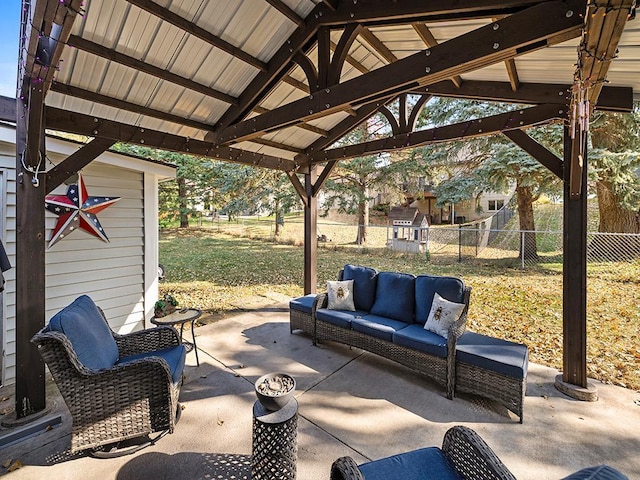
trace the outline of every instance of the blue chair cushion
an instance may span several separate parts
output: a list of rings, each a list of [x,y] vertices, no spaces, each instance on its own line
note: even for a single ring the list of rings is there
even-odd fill
[[[316,312],[316,319],[350,330],[352,322],[355,318],[364,316],[368,312],[360,311],[333,310],[327,309],[318,309]]]
[[[111,331],[100,311],[91,298],[86,295],[82,295],[53,316],[49,322],[48,329],[62,333],[68,338],[80,362],[89,369],[98,370],[111,368],[116,362],[119,356],[118,348]]]
[[[393,343],[443,358],[447,357],[447,340],[443,337],[425,329],[420,325],[416,324],[412,324],[394,333],[393,338]]]
[[[565,477],[561,480],[629,480],[628,477],[617,470],[607,465],[601,465],[597,466],[586,468],[574,473],[567,477]]]
[[[408,323],[412,323],[414,319],[415,287],[415,276],[406,273],[380,272],[378,276],[376,291],[376,299],[369,313],[376,315],[402,321]]]
[[[372,268],[347,264],[343,269],[342,280],[354,280],[354,302],[356,310],[370,311],[375,300],[378,271]]]
[[[138,360],[153,357],[159,357],[165,360],[169,367],[174,384],[178,384],[181,378],[184,368],[186,356],[186,349],[184,345],[175,346],[152,352],[146,352],[125,357],[121,359],[117,364],[120,365],[132,362]]]
[[[352,325],[353,330],[378,338],[391,342],[395,332],[406,327],[407,323],[401,321],[375,315],[369,314],[362,317],[353,318]]]
[[[436,447],[429,447],[377,460],[360,465],[359,468],[366,480],[390,480],[394,479],[413,480],[460,480],[464,479],[455,470],[442,451]]]
[[[301,297],[296,298],[291,300],[289,303],[290,310],[291,309],[299,311],[310,314],[312,313],[312,306],[315,299],[317,295],[315,294],[308,294],[308,295]]]
[[[476,366],[508,376],[516,378],[523,378],[527,375],[528,363],[528,349],[526,345],[516,343],[468,331],[463,334],[457,341],[456,360],[465,363]]]
[[[415,320],[419,324],[424,325],[427,319],[431,309],[434,296],[436,292],[445,299],[457,303],[463,303],[464,295],[464,284],[461,279],[453,277],[424,275],[418,275],[415,281],[415,299],[416,303]]]

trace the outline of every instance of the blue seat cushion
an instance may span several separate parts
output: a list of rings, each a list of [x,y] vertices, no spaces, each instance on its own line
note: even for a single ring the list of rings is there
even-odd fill
[[[364,316],[368,312],[360,311],[335,310],[325,309],[318,309],[316,312],[316,319],[350,330],[352,322],[355,318]]]
[[[62,333],[68,338],[80,362],[88,368],[95,370],[111,368],[116,362],[119,356],[118,348],[111,331],[100,311],[91,298],[86,295],[82,295],[53,316],[49,322],[48,329]]]
[[[313,303],[317,295],[315,294],[309,294],[304,296],[293,299],[289,302],[290,309],[299,311],[310,314],[312,313],[312,309]]]
[[[516,343],[468,331],[463,334],[457,341],[456,360],[468,364],[516,378],[523,378],[527,375],[528,363],[528,349],[526,345]]]
[[[353,330],[378,338],[391,342],[393,337],[394,333],[406,327],[407,323],[401,321],[370,314],[364,316],[353,318],[352,325]]]
[[[459,303],[463,303],[464,297],[464,284],[461,279],[454,277],[423,275],[418,275],[415,281],[415,303],[416,301],[415,321],[423,325],[425,324],[431,309],[434,295],[436,292],[443,298],[452,302]]]
[[[447,357],[447,339],[430,331],[425,330],[422,325],[412,324],[394,333],[393,338],[393,343],[443,358]]]
[[[366,463],[358,467],[366,480],[391,480],[395,479],[410,480],[460,480],[464,479],[455,470],[442,451],[436,447],[430,447],[396,455]]]
[[[565,477],[561,480],[629,480],[628,477],[617,470],[607,465],[601,465],[597,466],[586,468],[574,473],[567,477]]]
[[[354,302],[356,310],[370,311],[375,300],[378,271],[372,268],[347,264],[343,269],[342,280],[354,280],[354,286],[353,288]]]
[[[169,367],[174,384],[177,384],[181,379],[184,368],[186,356],[186,350],[184,345],[179,345],[152,352],[146,352],[125,357],[119,360],[118,365],[129,363],[134,361],[151,357],[159,357],[165,360]]]
[[[379,272],[378,277],[376,291],[376,299],[369,313],[376,315],[402,321],[408,323],[412,323],[414,319],[415,287],[415,278],[412,274],[388,272]]]

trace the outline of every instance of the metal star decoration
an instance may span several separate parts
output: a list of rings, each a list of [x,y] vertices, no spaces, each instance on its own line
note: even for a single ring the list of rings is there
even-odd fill
[[[78,183],[69,185],[66,195],[47,195],[45,199],[45,209],[59,216],[47,248],[50,248],[61,239],[65,237],[78,228],[82,229],[106,242],[110,241],[97,218],[96,214],[118,201],[120,197],[98,197],[88,196],[82,176],[78,174]]]

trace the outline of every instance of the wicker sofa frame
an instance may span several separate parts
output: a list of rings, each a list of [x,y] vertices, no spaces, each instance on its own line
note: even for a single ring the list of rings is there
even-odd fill
[[[514,476],[480,436],[470,428],[462,426],[454,426],[445,433],[441,450],[456,472],[464,479],[485,480],[517,480]],[[330,480],[366,480],[355,461],[350,457],[342,457],[333,462],[330,475]],[[398,478],[402,477],[402,472],[398,472]]]
[[[153,356],[97,371],[85,367],[80,361],[70,341],[62,332],[48,331],[45,327],[32,338],[49,369],[72,416],[72,428],[71,449],[72,453],[158,432],[166,431],[173,433],[178,412],[178,398],[181,382],[174,384],[167,362],[159,357]],[[160,327],[124,335],[117,334],[109,328],[117,345],[120,358],[180,345],[180,338],[174,327]]]
[[[317,295],[312,307],[313,337],[313,344],[323,340],[334,341],[371,352],[394,361],[412,369],[434,380],[446,388],[447,397],[452,400],[455,393],[456,369],[455,358],[456,344],[457,340],[465,331],[471,291],[471,287],[464,287],[463,300],[465,307],[458,321],[450,328],[447,340],[447,354],[446,358],[390,342],[350,329],[345,328],[316,319],[316,311],[327,306],[328,297],[326,293],[321,293]]]

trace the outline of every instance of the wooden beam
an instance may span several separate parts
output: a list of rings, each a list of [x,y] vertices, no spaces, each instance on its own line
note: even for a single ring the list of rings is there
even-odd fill
[[[289,159],[241,150],[229,147],[217,147],[210,142],[202,141],[136,126],[129,125],[101,118],[63,110],[52,107],[46,107],[47,128],[82,135],[106,138],[121,142],[130,143],[188,154],[202,156],[227,161],[285,171],[291,171],[296,169],[297,165]]]
[[[212,131],[214,126],[188,118],[182,117],[168,112],[162,111],[101,94],[74,86],[58,82],[54,82],[51,87],[51,91],[97,103],[115,108],[132,112],[178,124],[206,131]]]
[[[351,23],[346,26],[335,48],[331,62],[328,75],[328,84],[333,85],[339,83],[344,63],[348,55],[348,52],[358,35],[362,32],[363,28],[360,24]],[[331,41],[329,38],[329,48],[331,51]]]
[[[267,67],[265,63],[256,58],[205,29],[166,8],[163,7],[151,0],[126,0],[130,3],[156,16],[162,20],[179,28],[187,33],[200,39],[207,43],[252,66],[261,71],[266,71]]]
[[[523,131],[519,129],[510,130],[502,132],[506,136],[540,163],[546,167],[561,180],[563,177],[563,161],[552,152],[536,141]]]
[[[41,82],[37,82],[27,77],[24,81],[24,99],[17,99],[18,104],[16,110],[21,113],[17,116],[16,135],[16,303],[16,364],[15,405],[16,417],[19,419],[46,409],[45,387],[45,370],[43,361],[37,349],[29,340],[45,325],[45,219],[44,208],[45,192],[44,179],[39,176],[45,171],[44,132],[44,93]]]
[[[373,32],[367,28],[362,28],[360,31],[360,36],[388,63],[392,63],[398,60],[397,56],[389,49],[386,46],[383,42],[379,40]]]
[[[520,85],[520,82],[515,61],[514,59],[506,59],[505,64],[509,78],[511,87],[514,92],[517,91]]]
[[[286,151],[296,153],[300,153],[304,152],[304,149],[285,144],[267,139],[263,138],[255,138],[248,141],[250,142],[255,143]]]
[[[299,27],[304,27],[305,23],[304,19],[300,17],[297,13],[280,0],[266,0],[269,4],[275,8],[288,19]]]
[[[448,82],[441,82],[410,92],[415,94],[428,93],[436,96],[458,98],[464,98],[491,101],[528,104],[537,104],[552,103],[564,105],[570,102],[572,85],[560,84],[520,83],[519,89],[515,93],[508,82],[466,80],[461,87],[455,88]],[[628,113],[632,111],[633,105],[633,89],[629,87],[622,87],[604,86],[598,100],[597,109],[605,111],[612,111]]]
[[[525,109],[508,112],[488,117],[435,128],[408,133],[314,153],[306,157],[310,163],[320,163],[332,160],[338,160],[421,146],[425,145],[472,138],[494,134],[510,130],[530,127],[538,124],[547,123],[555,119],[566,118],[567,114],[566,109],[560,109],[555,105],[542,105]]]
[[[155,77],[184,87],[232,105],[238,105],[238,99],[220,91],[168,71],[162,68],[149,64],[137,59],[83,38],[72,34],[69,39],[69,45],[102,58],[121,64]]]
[[[317,203],[317,196],[313,196],[313,185],[315,184],[317,176],[317,168],[313,167],[310,172],[305,174],[305,195],[307,199],[304,210],[304,294],[316,293],[317,279],[317,218],[318,214]]]
[[[412,25],[417,34],[418,34],[427,47],[431,48],[439,44],[430,30],[424,23],[420,22],[414,22]],[[461,77],[458,75],[451,78],[452,83],[457,87],[460,87],[463,81]]]
[[[294,188],[298,194],[305,208],[306,208],[308,204],[308,200],[306,194],[305,188],[300,181],[297,176],[295,172],[285,172],[291,182]]]
[[[346,62],[348,63],[357,69],[361,73],[368,73],[370,70],[352,56],[348,54],[346,56]],[[335,51],[337,47],[337,43],[336,45],[335,42],[331,41],[330,44],[332,50]]]
[[[331,161],[326,164],[321,173],[318,177],[313,186],[312,194],[315,196],[319,193],[321,189],[324,185],[337,164],[337,161]]]
[[[587,385],[587,334],[586,330],[587,278],[586,274],[587,244],[587,169],[585,164],[580,180],[582,184],[581,194],[575,199],[570,193],[570,173],[571,151],[575,149],[568,128],[564,127],[564,188],[563,255],[563,367],[562,378],[564,382],[585,389]]]
[[[83,146],[47,172],[46,177],[46,193],[49,194],[71,176],[75,174],[116,143],[114,139],[95,138]]]
[[[495,30],[492,25],[487,25],[438,45],[431,49],[432,54],[428,56],[421,52],[409,56],[356,78],[320,91],[316,94],[284,105],[266,114],[236,124],[221,131],[215,135],[217,144],[239,141],[247,137],[332,114],[349,106],[354,107],[381,98],[438,82],[459,74],[503,61],[521,52],[536,50],[581,35],[582,21],[577,14],[567,16],[567,11],[581,11],[584,6],[584,0],[574,0],[562,1],[556,0],[532,7],[502,20],[499,29]],[[467,48],[473,44],[476,48]]]
[[[295,125],[295,127],[306,130],[324,137],[328,136],[328,131],[307,123],[300,123]],[[256,113],[261,114],[271,111],[261,106],[257,106],[252,109]]]

